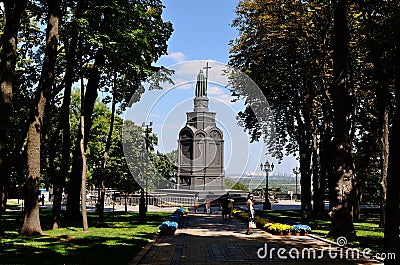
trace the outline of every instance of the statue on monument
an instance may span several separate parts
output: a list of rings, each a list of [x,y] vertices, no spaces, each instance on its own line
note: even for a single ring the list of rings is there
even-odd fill
[[[206,78],[202,70],[200,70],[197,77],[196,87],[195,92],[195,96],[198,97],[206,97],[207,95],[207,83]]]
[[[198,74],[197,79],[195,92],[195,96],[198,97],[207,97],[207,83],[208,75],[208,71],[211,67],[208,65],[208,61],[205,67],[203,67],[206,71],[205,75],[201,69]]]

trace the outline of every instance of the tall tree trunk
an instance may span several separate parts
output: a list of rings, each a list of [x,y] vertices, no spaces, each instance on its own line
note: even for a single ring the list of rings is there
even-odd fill
[[[60,119],[59,121],[62,127],[63,134],[62,157],[60,171],[54,180],[54,192],[53,211],[52,215],[53,219],[53,229],[57,229],[60,225],[60,219],[62,203],[62,194],[64,185],[69,173],[71,144],[71,136],[69,118],[69,114],[71,98],[71,93],[74,77],[75,68],[77,61],[76,56],[76,52],[78,49],[78,34],[75,29],[72,33],[71,40],[65,40],[67,52],[66,63],[66,71],[64,81],[65,86],[63,103],[60,115]],[[75,11],[75,17],[80,18],[82,9],[83,1],[78,1]]]
[[[295,114],[297,124],[297,139],[299,147],[300,163],[300,172],[301,176],[300,180],[301,192],[301,219],[303,223],[307,223],[310,217],[312,209],[312,205],[311,198],[312,200],[311,187],[311,147],[310,142],[312,133],[311,124],[311,119],[312,101],[308,96],[303,96],[303,98],[295,97],[293,103],[298,110]]]
[[[81,197],[82,213],[82,217],[83,231],[85,232],[89,231],[88,228],[87,212],[86,205],[86,170],[87,166],[86,159],[85,145],[84,143],[85,131],[84,102],[84,87],[83,76],[81,79],[81,109],[80,126],[81,124],[80,133],[80,149],[82,160],[82,170],[81,177],[82,181],[81,186]]]
[[[384,232],[384,248],[387,253],[396,253],[396,259],[388,260],[390,259],[385,260],[385,264],[398,264],[398,258],[400,255],[399,228],[400,222],[400,209],[399,211],[400,195],[399,189],[400,185],[400,166],[398,159],[400,156],[400,138],[397,136],[400,135],[400,43],[397,35],[396,39],[397,41],[395,61],[395,88],[396,106],[393,115],[394,115],[392,131],[390,142],[389,155],[389,159],[387,181],[386,216],[386,220]]]
[[[311,172],[310,168],[311,162],[311,151],[309,145],[306,143],[300,143],[300,171],[301,177],[300,181],[301,191],[301,219],[303,223],[308,223],[312,209],[312,205],[311,201],[312,197],[311,190]]]
[[[124,194],[125,208],[125,213],[126,215],[128,211],[127,206],[127,202],[128,192],[125,192]]]
[[[81,180],[82,178],[81,189],[81,195],[82,215],[82,219],[83,231],[85,232],[89,231],[88,226],[87,212],[86,205],[86,167],[87,169],[86,161],[86,157],[83,138],[82,136],[80,148],[81,146],[82,164],[82,175]],[[81,130],[83,134],[84,132],[84,117],[82,114],[81,119]]]
[[[334,132],[335,158],[334,164],[335,168],[336,197],[334,199],[334,206],[331,211],[330,215],[332,219],[331,228],[329,235],[336,237],[343,236],[350,240],[355,239],[355,231],[353,223],[353,211],[354,195],[353,186],[355,177],[354,172],[354,165],[352,155],[351,138],[349,134],[351,133],[351,115],[353,112],[353,102],[350,89],[347,80],[349,65],[349,32],[347,22],[347,0],[337,0],[333,2],[334,13],[333,64],[334,82],[332,86],[332,95],[334,114],[333,124]]]
[[[335,183],[333,183],[334,173],[332,161],[333,161],[332,134],[332,128],[333,110],[330,89],[331,85],[327,78],[321,78],[321,84],[319,85],[321,89],[322,111],[323,116],[321,133],[319,156],[320,156],[321,188],[324,198],[326,190],[328,190],[329,209],[333,207],[333,202]],[[323,41],[322,49],[323,53],[323,61],[320,76],[326,76],[330,72],[331,64],[331,49],[330,45],[331,35],[331,23],[326,23],[322,31]],[[332,16],[331,12],[327,12],[327,21],[332,21]]]
[[[82,160],[79,143],[80,135],[80,131],[77,139],[79,139],[75,143],[73,154],[72,163],[72,170],[70,174],[70,178],[67,187],[67,202],[65,220],[69,225],[77,225],[81,222],[80,204],[80,196],[81,186],[82,178],[81,180],[82,172]],[[79,124],[79,129],[81,126]]]
[[[335,155],[333,141],[333,108],[331,100],[330,89],[325,89],[323,92],[323,105],[322,103],[324,117],[323,120],[323,125],[321,135],[320,149],[321,169],[321,174],[325,174],[324,180],[328,190],[329,209],[333,209],[335,206],[336,196],[336,192],[335,171],[334,166],[332,162],[335,158]]]
[[[16,0],[14,1],[4,1],[4,27],[0,41],[0,122],[1,126],[0,127],[0,235],[2,230],[1,217],[6,210],[7,192],[7,185],[10,177],[8,140],[9,136],[10,117],[12,112],[13,106],[12,100],[13,94],[13,79],[16,63],[17,34],[20,24],[21,17],[25,9],[27,1],[25,0]]]
[[[380,175],[381,179],[380,183],[381,187],[381,200],[380,204],[381,208],[380,221],[380,227],[385,227],[386,206],[387,188],[388,161],[389,159],[389,118],[391,99],[391,94],[385,80],[385,76],[383,70],[379,61],[377,51],[371,53],[378,57],[374,60],[376,69],[375,70],[379,84],[378,83],[377,100],[378,110],[380,130],[381,153],[380,170]]]
[[[321,174],[320,175],[319,166],[318,143],[317,120],[315,106],[313,110],[312,125],[312,165],[313,187],[313,212],[314,216],[319,216],[323,214],[324,208],[324,188],[322,176],[326,176]]]
[[[380,223],[380,227],[385,227],[386,219],[385,220],[386,212],[387,185],[388,164],[389,160],[389,103],[387,102],[382,110],[381,108],[382,113],[380,118],[381,132],[381,190],[381,206]]]
[[[99,180],[101,190],[99,200],[99,224],[103,226],[104,218],[104,209],[105,187],[105,179],[108,174],[109,152],[111,146],[113,129],[114,129],[115,114],[116,102],[115,96],[116,94],[115,89],[116,91],[116,80],[114,83],[112,105],[111,114],[111,118],[108,136],[107,138],[106,145],[104,153],[104,168],[103,172],[99,175],[100,181]]]
[[[331,104],[330,94],[327,89],[323,91],[324,98],[322,106],[324,115],[321,134],[320,149],[321,180],[324,180],[323,185],[324,185],[323,189],[325,193],[325,191],[327,186],[328,190],[329,209],[332,209],[334,206],[336,192],[335,190],[336,186],[334,174],[334,168],[332,162],[334,158],[333,144],[332,139],[332,114],[333,108]]]
[[[382,147],[381,154],[381,213],[379,225],[381,227],[385,227],[386,219],[385,220],[386,212],[386,207],[387,185],[387,174],[389,163],[389,103],[382,109],[381,124],[381,149]]]
[[[72,168],[70,176],[70,181],[68,187],[68,196],[66,218],[68,222],[72,223],[77,222],[80,218],[80,195],[81,187],[82,159],[80,149],[80,143],[79,140],[75,143],[75,148],[73,156]],[[101,73],[101,69],[105,62],[103,51],[99,50],[97,52],[94,65],[90,72],[86,89],[84,104],[84,123],[84,143],[85,149],[87,144],[92,122],[92,117],[94,105],[97,98],[97,90],[99,85]]]
[[[71,142],[70,136],[69,113],[69,109],[71,94],[71,86],[65,88],[64,93],[64,97],[60,115],[60,124],[62,128],[62,153],[61,164],[60,169],[58,173],[54,175],[53,180],[53,191],[54,195],[52,213],[52,229],[57,229],[60,227],[61,219],[62,198],[63,188],[67,175],[68,177],[69,161]]]
[[[377,90],[376,92],[377,106],[379,118],[380,133],[381,151],[380,169],[381,185],[381,200],[380,204],[381,208],[380,221],[380,227],[385,227],[385,209],[386,205],[387,183],[387,176],[389,153],[389,118],[391,99],[391,93],[388,87],[387,74],[383,66],[382,58],[384,51],[377,46],[380,41],[375,40],[372,31],[367,36],[367,40],[366,44],[370,51],[370,55],[374,68],[374,74],[377,81]],[[367,17],[371,17],[369,13]]]
[[[40,224],[38,198],[39,193],[40,171],[40,159],[41,129],[43,125],[43,119],[47,98],[50,94],[54,79],[54,70],[56,61],[58,40],[59,36],[60,14],[60,8],[61,0],[48,1],[49,14],[46,35],[46,39],[45,58],[43,64],[41,77],[38,85],[37,96],[37,105],[32,111],[30,123],[28,131],[27,150],[27,155],[28,175],[25,190],[25,213],[24,222],[21,231],[21,235],[28,236],[43,233]]]
[[[328,145],[325,133],[326,132],[322,132],[321,134],[321,138],[319,147],[320,167],[320,181],[321,189],[323,192],[324,199],[325,197],[326,186],[328,177],[328,167],[330,167],[330,163],[329,161],[327,151],[328,153],[328,149],[327,145]]]
[[[67,54],[67,66],[64,81],[65,85],[63,101],[60,113],[59,124],[62,130],[62,153],[61,164],[59,173],[54,175],[53,182],[53,190],[54,194],[52,214],[52,228],[56,229],[60,227],[60,219],[62,203],[62,199],[63,187],[68,174],[70,158],[71,139],[69,115],[71,95],[74,73],[74,67],[76,60],[77,39],[76,32],[72,37],[71,41],[68,46]],[[68,44],[68,41],[64,42]]]
[[[354,197],[353,212],[353,221],[360,221],[361,217],[361,204],[363,193],[363,188],[364,178],[365,180],[364,174],[361,174],[361,177],[359,174],[357,177],[354,181],[353,184]]]

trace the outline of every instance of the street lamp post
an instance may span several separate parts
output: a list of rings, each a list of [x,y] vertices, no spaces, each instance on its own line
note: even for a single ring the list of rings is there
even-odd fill
[[[271,204],[269,200],[268,183],[269,172],[273,171],[274,167],[274,164],[272,163],[270,164],[267,160],[264,165],[261,162],[260,167],[261,171],[265,171],[266,173],[266,180],[265,197],[265,201],[263,205],[263,210],[270,210],[271,208]]]
[[[146,209],[144,192],[144,188],[141,186],[140,190],[139,209],[139,223],[146,223]],[[141,161],[143,162],[145,158],[145,151],[143,147],[140,153],[140,155]],[[142,181],[144,177],[144,173],[142,169],[141,171],[141,177]],[[143,185],[142,182],[141,185]]]
[[[298,195],[298,174],[300,173],[300,169],[296,166],[293,170],[293,174],[294,173],[296,178],[295,181],[296,181],[295,188],[295,199],[296,201],[298,197],[297,193]]]
[[[103,202],[103,206],[101,205],[102,181],[104,172],[103,171],[103,162],[100,158],[97,162],[97,166],[95,163],[93,166],[94,170],[97,170],[97,178],[98,192],[96,205],[96,209],[100,214],[104,207],[104,199]]]
[[[147,156],[146,160],[146,172],[148,169],[148,162],[150,150],[150,140],[153,136],[152,129],[152,123],[151,120],[149,124],[145,124],[145,122],[142,123],[142,135],[145,139],[145,146],[148,158]],[[146,211],[147,213],[148,209],[148,175],[146,175],[145,178],[146,199],[146,205],[145,203]],[[147,171],[146,174],[148,173]]]

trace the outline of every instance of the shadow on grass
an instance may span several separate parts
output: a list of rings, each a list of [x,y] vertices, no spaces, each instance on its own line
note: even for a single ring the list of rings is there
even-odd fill
[[[104,219],[106,227],[99,228],[95,227],[97,220],[97,214],[89,214],[89,233],[83,233],[81,227],[70,227],[53,230],[44,230],[47,236],[27,237],[20,237],[19,232],[22,225],[23,214],[20,212],[7,212],[3,217],[3,225],[6,232],[0,237],[0,263],[15,264],[124,264],[128,263],[155,234],[159,226],[171,213],[148,213],[147,224],[143,225],[138,225],[138,213],[132,213],[105,213]],[[51,211],[47,210],[41,210],[41,223],[49,225],[41,227],[49,227],[51,219]]]
[[[43,237],[34,239],[36,244],[30,246],[28,241],[16,243],[12,242],[2,244],[0,254],[1,260],[6,263],[19,264],[126,264],[134,257],[140,247],[146,243],[148,239],[152,237],[153,233],[141,233],[140,238],[124,239],[120,237],[108,237],[88,236],[83,238],[63,237],[53,238]],[[113,241],[112,245],[106,245],[104,241]]]
[[[380,212],[379,209],[361,209],[361,217],[360,221],[355,221],[354,224],[357,235],[357,240],[353,242],[349,242],[349,246],[363,249],[364,248],[370,248],[374,254],[375,253],[384,251],[383,246],[384,242],[383,233],[383,228],[378,228]],[[331,227],[331,221],[328,215],[328,211],[325,211],[320,217],[311,219],[308,223],[312,229],[312,233],[321,237],[326,237]],[[265,214],[272,217],[279,222],[284,222],[293,221],[299,223],[301,222],[301,212],[298,210],[277,210],[273,211],[269,210],[270,211],[261,211]],[[333,241],[336,240],[332,238],[327,238]]]

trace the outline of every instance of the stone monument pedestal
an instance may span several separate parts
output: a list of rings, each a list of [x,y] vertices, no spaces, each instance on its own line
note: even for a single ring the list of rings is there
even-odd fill
[[[194,100],[194,110],[187,113],[187,122],[184,128],[182,128],[179,134],[178,145],[178,156],[177,189],[201,191],[210,191],[219,190],[224,191],[225,188],[224,183],[224,144],[223,133],[216,125],[216,113],[210,112],[208,106],[209,100],[207,96],[207,78],[203,73],[201,69],[197,77],[195,97]]]

